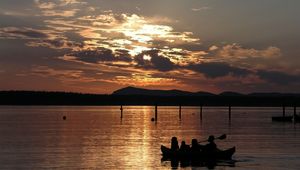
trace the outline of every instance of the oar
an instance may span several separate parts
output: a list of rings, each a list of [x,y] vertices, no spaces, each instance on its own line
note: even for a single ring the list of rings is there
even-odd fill
[[[226,134],[224,134],[220,136],[215,138],[216,139],[217,139],[221,140],[226,139],[227,135],[226,137]],[[207,142],[209,140],[204,140],[197,143]]]
[[[222,135],[217,138],[215,138],[221,140],[226,139],[227,135],[226,137],[226,134],[224,134]]]

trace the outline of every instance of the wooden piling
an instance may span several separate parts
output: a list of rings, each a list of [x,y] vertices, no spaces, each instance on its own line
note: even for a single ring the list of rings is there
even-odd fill
[[[123,106],[121,104],[120,109],[121,114],[120,118],[122,119],[123,117]]]
[[[229,105],[228,112],[229,116],[229,120],[231,120],[231,105]]]
[[[204,106],[200,105],[200,120],[202,120],[203,107]]]
[[[181,119],[181,108],[182,106],[180,104],[179,109],[179,119]]]
[[[155,107],[155,121],[157,121],[158,109],[156,104]]]

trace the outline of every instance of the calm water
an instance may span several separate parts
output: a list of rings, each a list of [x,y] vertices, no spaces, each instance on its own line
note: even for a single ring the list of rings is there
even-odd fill
[[[24,107],[0,106],[0,169],[120,169],[171,169],[171,162],[161,162],[160,144],[169,145],[171,136],[177,136],[180,141],[185,140],[189,143],[192,138],[205,139],[211,134],[218,135],[227,134],[227,140],[217,141],[218,146],[223,149],[233,146],[237,146],[237,151],[234,156],[235,168],[222,163],[214,169],[300,169],[300,123],[276,123],[271,121],[271,115],[281,115],[281,108],[233,108],[232,119],[229,123],[226,108],[204,108],[203,121],[199,120],[199,108],[183,107],[181,121],[178,117],[178,107],[159,107],[158,123],[150,122],[154,114],[154,107],[124,107],[124,119],[120,119],[119,107]],[[62,119],[63,115],[67,115],[67,121]],[[208,169],[205,167],[197,167],[201,169]],[[292,110],[287,111],[290,115]],[[191,169],[191,166],[184,169]]]

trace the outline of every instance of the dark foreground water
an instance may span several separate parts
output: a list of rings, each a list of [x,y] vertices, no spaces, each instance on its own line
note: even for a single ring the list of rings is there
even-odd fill
[[[205,139],[211,134],[216,135],[227,134],[227,140],[217,141],[218,146],[225,149],[234,146],[238,147],[234,159],[234,164],[221,163],[214,169],[300,169],[300,124],[271,122],[271,115],[281,115],[281,108],[232,108],[232,120],[228,121],[227,108],[203,108],[203,121],[199,120],[199,108],[183,107],[181,121],[178,116],[178,107],[159,107],[158,122],[156,123],[150,121],[154,114],[154,107],[124,107],[124,116],[121,121],[119,107],[26,107],[0,106],[0,169],[171,169],[171,162],[161,162],[160,144],[169,145],[171,136],[177,136],[180,141],[185,139],[188,144],[192,138]],[[66,120],[62,119],[63,115],[67,116]],[[196,167],[200,169],[208,169],[205,167]],[[189,170],[195,167],[184,167]],[[292,114],[291,109],[286,112]]]

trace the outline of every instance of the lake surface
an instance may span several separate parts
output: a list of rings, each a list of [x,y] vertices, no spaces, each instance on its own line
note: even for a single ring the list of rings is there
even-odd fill
[[[203,107],[203,120],[201,121],[199,115],[199,108],[193,107],[183,107],[180,121],[177,107],[158,107],[158,122],[150,122],[154,114],[154,107],[145,106],[129,107],[123,107],[123,117],[121,121],[119,107],[107,107],[31,106],[0,106],[0,169],[171,169],[171,161],[161,162],[160,144],[170,146],[170,138],[176,135],[179,141],[184,140],[190,144],[192,137],[201,140],[212,134],[216,136],[227,133],[227,139],[216,141],[217,145],[223,149],[236,146],[237,151],[233,158],[235,163],[228,165],[224,162],[214,168],[217,169],[300,169],[300,124],[271,122],[271,116],[281,115],[281,108],[232,108],[232,120],[228,120],[228,108]],[[287,114],[292,114],[293,110],[286,110]],[[201,169],[208,169],[205,167],[195,167]],[[65,114],[67,120],[62,120]],[[192,169],[192,167],[186,167],[183,169]]]

